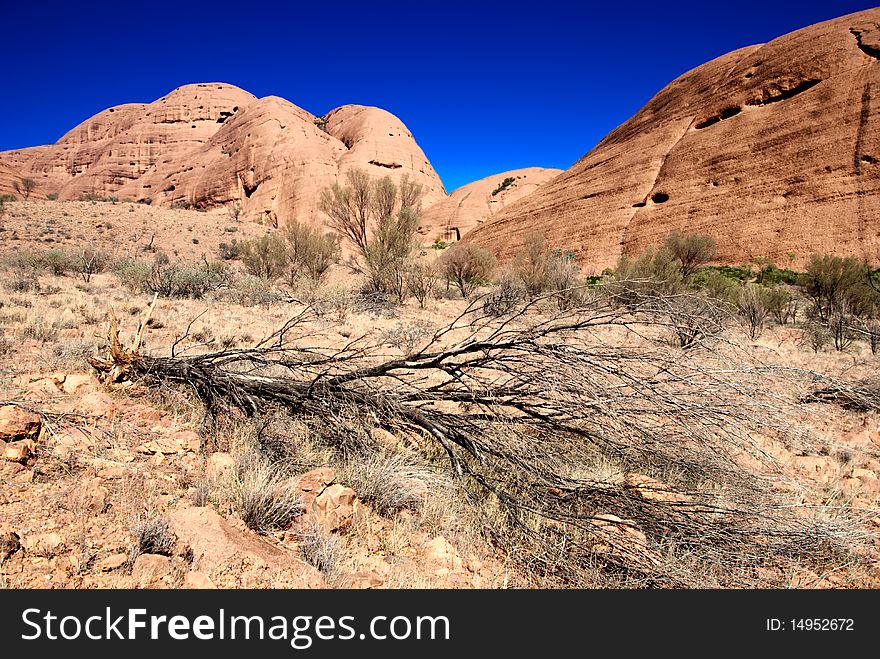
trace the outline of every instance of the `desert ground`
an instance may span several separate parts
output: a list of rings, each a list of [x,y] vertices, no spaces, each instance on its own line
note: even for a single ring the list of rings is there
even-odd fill
[[[807,397],[813,390],[858,387],[874,378],[878,358],[860,337],[841,350],[807,339],[806,317],[781,325],[768,318],[754,338],[734,315],[724,316],[717,331],[683,347],[656,309],[603,301],[601,282],[565,309],[540,295],[493,314],[482,304],[500,290],[497,272],[467,298],[439,279],[423,304],[362,295],[363,276],[342,259],[319,286],[299,287],[247,274],[240,258],[229,258],[223,283],[199,296],[160,295],[132,284],[131,260],[155,263],[159,251],[172,263],[206,264],[220,261],[221,245],[262,236],[273,228],[226,213],[164,208],[119,200],[57,201],[7,201],[0,225],[0,582],[6,588],[321,588],[714,587],[866,588],[880,586],[880,414],[876,407],[840,404],[839,397]],[[277,396],[249,414],[221,399],[213,410],[196,384],[164,375],[165,361],[115,380],[92,365],[111,356],[110,309],[117,320],[122,343],[146,358],[179,360],[274,345],[261,376],[320,384],[313,363],[330,363],[324,379],[415,355],[428,343],[444,351],[513,335],[512,351],[531,344],[520,356],[476,366],[498,372],[481,380],[481,371],[415,371],[403,365],[389,377],[292,404]],[[89,248],[101,250],[104,263],[92,274],[36,256],[58,250],[72,258]],[[427,428],[457,428],[478,447],[441,445]],[[427,242],[416,247],[417,258],[432,264],[444,252]],[[568,415],[563,425],[535,407],[534,397]],[[424,402],[434,425],[406,415]],[[436,395],[457,378],[468,386],[453,395]],[[489,346],[474,359],[509,352]],[[274,334],[293,318],[289,339]],[[302,360],[285,367],[276,354]],[[525,373],[513,393],[502,388]],[[547,337],[527,333],[550,324]],[[553,323],[577,323],[563,333]],[[559,330],[562,343],[547,343]]]

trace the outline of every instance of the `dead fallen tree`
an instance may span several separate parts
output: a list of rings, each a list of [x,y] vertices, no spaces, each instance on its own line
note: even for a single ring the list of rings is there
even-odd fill
[[[426,454],[447,460],[475,505],[485,511],[486,533],[514,555],[524,572],[543,584],[655,586],[746,586],[761,582],[760,569],[789,573],[804,566],[818,571],[841,564],[859,533],[856,525],[792,505],[770,489],[767,476],[776,470],[759,437],[787,432],[775,399],[767,395],[766,372],[732,366],[724,350],[674,349],[664,340],[675,330],[666,311],[671,304],[686,310],[676,299],[630,298],[621,306],[613,295],[598,295],[584,306],[547,316],[539,299],[498,318],[484,311],[480,300],[406,356],[388,356],[379,344],[363,336],[338,349],[316,348],[314,338],[320,327],[308,307],[253,348],[205,352],[179,351],[180,339],[166,358],[139,353],[143,322],[131,347],[121,344],[117,319],[111,314],[108,354],[91,362],[107,381],[135,380],[146,384],[177,383],[195,391],[211,419],[236,411],[251,416],[276,408],[307,422],[341,453],[371,449],[350,439],[353,426],[372,425],[419,438]]]

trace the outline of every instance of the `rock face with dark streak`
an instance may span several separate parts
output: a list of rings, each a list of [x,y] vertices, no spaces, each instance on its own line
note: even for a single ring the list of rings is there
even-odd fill
[[[544,231],[551,246],[577,250],[586,268],[595,271],[614,265],[621,253],[633,254],[661,241],[672,230],[707,233],[718,239],[720,261],[737,263],[764,256],[788,265],[790,252],[801,266],[811,253],[835,252],[880,261],[880,20],[880,9],[873,9],[801,29],[766,44],[739,49],[688,72],[665,87],[649,103],[568,170],[517,203],[505,208],[466,238],[490,247],[502,257],[514,254],[529,231]]]
[[[492,217],[502,209],[534,192],[537,188],[562,172],[562,170],[533,167],[509,171],[486,177],[459,187],[442,200],[424,209],[421,217],[422,233],[432,238],[438,237],[449,242],[457,240]]]
[[[55,192],[62,201],[89,195],[147,200],[162,206],[184,205],[207,209],[240,202],[246,218],[281,223],[292,218],[319,224],[324,219],[317,209],[320,191],[343,177],[351,168],[359,167],[376,177],[388,175],[397,182],[405,174],[423,186],[425,207],[447,197],[441,181],[404,124],[388,112],[372,107],[346,105],[319,118],[279,97],[259,98],[225,82],[184,85],[150,104],[127,104],[106,109],[68,132],[56,144],[9,151],[0,153],[0,181],[28,175],[37,182],[40,196]]]

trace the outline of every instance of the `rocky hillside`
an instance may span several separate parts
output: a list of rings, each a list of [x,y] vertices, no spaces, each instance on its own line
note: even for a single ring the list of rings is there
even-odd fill
[[[453,191],[449,196],[426,209],[422,216],[422,231],[428,235],[440,237],[449,242],[463,236],[493,216],[497,212],[533,192],[541,185],[562,172],[557,169],[534,167],[510,171],[490,176],[465,185]]]
[[[156,205],[207,208],[239,202],[248,219],[321,221],[315,218],[320,191],[357,166],[377,176],[386,174],[397,180],[406,173],[423,185],[425,206],[446,198],[442,182],[404,124],[391,114],[378,108],[346,105],[319,118],[283,99],[273,96],[260,98],[229,84],[212,83],[186,85],[149,104],[127,104],[106,109],[65,134],[56,144],[0,153],[0,182],[18,175],[35,179],[41,196],[54,192],[61,199],[78,199],[85,195],[149,200]]]
[[[833,252],[880,260],[880,70],[880,9],[873,9],[802,29],[768,43],[736,50],[684,74],[659,92],[649,103],[560,176],[516,204],[504,209],[472,234],[472,239],[503,255],[513,253],[530,231],[542,230],[553,245],[577,250],[588,268],[598,270],[614,264],[621,253],[636,253],[674,230],[710,233],[719,241],[719,259],[735,263],[765,255],[786,263],[790,252],[801,262],[813,252]]]

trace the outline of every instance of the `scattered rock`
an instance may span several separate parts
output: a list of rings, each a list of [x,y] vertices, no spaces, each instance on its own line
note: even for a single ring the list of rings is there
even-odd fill
[[[95,569],[101,572],[109,572],[120,568],[128,561],[128,555],[121,553],[117,553],[106,557],[96,562]]]
[[[647,538],[644,532],[631,521],[623,519],[613,514],[598,514],[590,521],[595,530],[593,550],[600,553],[638,565],[642,564],[656,565],[660,563],[659,558],[655,553],[648,550],[647,543]]]
[[[50,558],[56,555],[64,550],[64,543],[60,535],[55,532],[40,532],[32,534],[25,534],[21,539],[21,545],[28,554]]]
[[[826,485],[832,480],[834,469],[831,458],[819,456],[796,456],[792,458],[792,463],[802,472],[808,477],[821,484]]]
[[[94,478],[90,480],[82,483],[76,488],[74,495],[75,504],[77,509],[88,513],[91,515],[99,515],[104,513],[108,508],[109,490],[102,485],[103,480],[100,478]]]
[[[280,548],[268,543],[241,525],[235,526],[211,508],[205,507],[195,507],[169,512],[168,518],[181,546],[189,548],[193,558],[193,569],[206,574],[220,587],[251,587],[320,588],[327,587],[319,571]]]
[[[170,558],[164,555],[152,554],[141,554],[135,560],[132,569],[132,577],[140,588],[144,588],[163,580],[171,574],[172,570],[172,563]]]
[[[18,534],[12,531],[7,531],[3,532],[0,532],[0,561],[5,560],[21,548],[20,538]]]
[[[96,381],[90,374],[79,373],[69,374],[57,373],[51,378],[57,388],[67,394],[74,394],[86,389],[95,387]]]
[[[34,451],[35,447],[33,440],[27,439],[7,443],[4,448],[3,458],[7,461],[12,462],[25,463]]]
[[[459,572],[463,570],[464,565],[462,559],[453,545],[443,536],[437,536],[427,543],[425,547],[425,558],[436,566],[435,573],[438,576],[446,576],[453,572]]]
[[[183,587],[189,589],[216,589],[216,586],[209,576],[201,572],[189,572],[184,576]]]
[[[36,437],[41,429],[41,420],[39,416],[13,405],[0,406],[0,440],[8,442]]]
[[[625,482],[628,486],[632,487],[641,498],[647,501],[662,503],[681,503],[689,501],[688,497],[671,489],[669,485],[660,481],[639,473],[628,473],[625,477]]]
[[[299,476],[292,485],[301,495],[305,509],[310,510],[317,496],[321,494],[336,478],[336,470],[330,466],[325,466],[314,469]]]
[[[358,504],[357,496],[354,490],[339,484],[334,484],[329,486],[319,495],[314,500],[311,509],[315,516],[319,525],[325,533],[336,531],[341,531],[349,527],[352,523],[356,508]]]
[[[336,583],[336,587],[344,589],[370,589],[379,588],[384,585],[385,581],[383,577],[375,572],[370,571],[359,572],[343,575]]]
[[[206,475],[209,480],[218,481],[224,480],[232,471],[235,467],[236,462],[234,457],[231,454],[223,452],[215,452],[208,458],[206,469]]]

